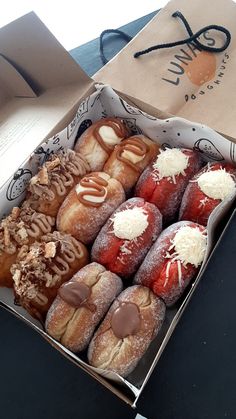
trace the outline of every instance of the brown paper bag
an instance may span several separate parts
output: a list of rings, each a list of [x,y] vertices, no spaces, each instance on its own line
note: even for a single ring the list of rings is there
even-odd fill
[[[98,72],[94,77],[96,81],[108,83],[118,90],[150,104],[163,111],[205,124],[232,139],[236,139],[236,4],[229,0],[198,0],[194,1],[184,0],[172,0],[152,20],[115,58]],[[154,51],[135,59],[134,53],[154,45],[184,39],[188,37],[185,27],[179,19],[171,16],[177,9],[184,15],[194,33],[205,26],[213,24],[222,25],[231,32],[231,41],[229,47],[221,53],[213,53],[201,51],[190,43],[172,48]],[[200,39],[205,45],[214,46],[222,45],[225,40],[224,35],[212,30],[204,33]]]

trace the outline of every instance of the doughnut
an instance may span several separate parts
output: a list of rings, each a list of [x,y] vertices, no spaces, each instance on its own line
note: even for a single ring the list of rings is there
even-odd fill
[[[115,179],[110,178],[110,176],[103,172],[94,172],[82,178],[80,182],[73,188],[64,201],[59,210],[57,217],[57,227],[59,231],[69,233],[76,238],[86,244],[92,243],[101,228],[112,213],[125,199],[125,194],[122,185]]]
[[[111,154],[115,146],[121,142],[124,138],[128,137],[128,132],[122,120],[118,118],[104,118],[92,124],[81,136],[75,146],[75,151],[81,153],[85,158],[88,162],[90,166],[92,171],[101,171],[110,154]]]
[[[69,280],[77,271],[88,263],[88,252],[84,245],[71,236],[54,231],[55,232],[42,236],[40,241],[34,243],[29,246],[23,245],[19,251],[16,263],[12,266],[11,271],[13,278],[16,302],[26,309],[33,317],[43,321],[49,308],[56,296],[58,288],[65,282]]]
[[[30,208],[24,204],[22,208],[14,207],[9,215],[1,221],[0,226],[0,286],[13,287],[13,282],[10,270],[11,266],[15,263],[18,252],[22,245],[30,244],[39,239],[41,236],[51,232],[55,223],[55,218],[37,212]]]
[[[236,193],[236,168],[232,165],[228,163],[208,163],[205,167],[194,176],[192,180],[190,180],[183,196],[179,214],[179,219],[192,221],[200,224],[206,226],[210,215],[212,212],[222,201],[231,197]]]
[[[58,294],[47,314],[45,326],[47,332],[54,338],[59,341],[67,348],[74,352],[79,352],[87,347],[95,329],[95,328],[105,315],[114,299],[122,290],[122,281],[118,276],[106,270],[102,265],[95,263],[91,263],[78,271],[69,282],[64,283],[58,290]]]
[[[152,291],[146,287],[138,285],[125,289],[116,299],[110,308],[104,320],[96,332],[91,341],[88,350],[88,359],[90,364],[94,367],[112,371],[123,377],[125,377],[132,372],[148,348],[151,342],[157,335],[162,325],[165,315],[165,305],[163,301],[154,295]]]
[[[76,153],[72,150],[68,149],[69,150],[52,155],[39,171],[30,181],[27,193],[27,199],[30,206],[34,209],[47,215],[56,216],[60,206],[66,196],[72,188],[81,178],[83,176],[90,171],[89,165],[82,155]]]
[[[131,198],[119,206],[101,230],[94,243],[91,252],[92,260],[102,264],[111,271],[123,277],[129,277],[135,272],[141,263],[149,249],[160,233],[162,228],[162,215],[156,206],[145,201],[141,198]]]
[[[158,296],[163,299],[167,306],[173,305],[180,297],[189,283],[197,273],[206,253],[207,239],[207,232],[204,226],[188,221],[180,221],[170,226],[164,230],[151,248],[136,274],[134,278],[134,283],[141,284],[150,288]]]
[[[157,154],[160,147],[144,135],[137,135],[124,140],[116,146],[104,166],[103,171],[107,173],[112,177],[120,181],[124,188],[125,192],[129,192],[133,186],[134,186],[143,170],[153,161]]]
[[[141,197],[150,202],[156,205],[163,215],[163,222],[166,224],[174,221],[177,217],[183,194],[190,178],[199,170],[201,163],[200,157],[196,152],[189,149],[180,149],[174,148],[161,151],[155,162],[148,166],[140,177],[136,185],[135,192],[135,196]]]

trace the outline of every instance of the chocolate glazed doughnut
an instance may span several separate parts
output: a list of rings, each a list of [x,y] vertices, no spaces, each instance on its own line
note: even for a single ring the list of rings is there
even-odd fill
[[[91,338],[95,328],[107,311],[110,305],[115,298],[122,290],[122,281],[118,276],[106,270],[102,265],[95,263],[91,263],[77,272],[71,280],[60,287],[56,298],[49,310],[46,320],[46,331],[53,337],[59,341],[66,347],[74,352],[78,352],[86,348]]]
[[[143,171],[154,159],[157,155],[160,147],[148,138],[143,135],[137,135],[129,138],[123,141],[118,145],[117,145],[107,161],[105,165],[103,170],[107,173],[112,177],[120,181],[124,188],[126,192],[129,192],[130,190],[135,184]]]
[[[81,153],[85,158],[88,162],[90,166],[92,171],[101,171],[110,154],[111,154],[115,146],[128,136],[128,132],[122,120],[118,118],[106,118],[98,121],[91,125],[82,135],[79,139],[75,147],[75,151]]]
[[[124,377],[131,373],[148,348],[151,342],[157,335],[162,325],[165,315],[165,305],[163,301],[154,295],[152,291],[145,287],[138,285],[127,288],[119,295],[110,308],[105,318],[92,339],[88,351],[88,359],[90,364],[95,367],[115,372]]]

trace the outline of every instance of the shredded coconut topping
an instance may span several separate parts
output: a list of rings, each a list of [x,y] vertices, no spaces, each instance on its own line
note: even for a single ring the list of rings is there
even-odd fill
[[[203,262],[204,257],[206,249],[207,242],[207,238],[205,233],[204,235],[198,228],[194,228],[189,226],[185,226],[180,228],[176,234],[172,242],[172,246],[168,250],[175,249],[171,256],[176,260],[180,260],[183,265],[187,265],[189,263],[197,267]]]
[[[188,157],[180,149],[174,148],[172,149],[167,149],[163,151],[161,150],[153,166],[154,170],[154,176],[157,181],[162,179],[166,177],[171,178],[174,183],[176,183],[175,176],[182,174],[185,177],[185,171],[188,166]]]
[[[183,283],[182,278],[182,270],[181,263],[185,268],[187,264],[191,264],[197,267],[203,262],[206,250],[207,244],[207,233],[205,229],[202,233],[199,228],[195,228],[188,226],[184,226],[178,230],[164,258],[170,259],[167,264],[166,269],[166,277],[164,287],[167,285],[169,278],[169,274],[171,263],[177,261],[178,275],[179,286],[181,287]]]
[[[148,225],[148,216],[142,208],[138,207],[133,208],[124,210],[116,213],[112,219],[113,223],[113,231],[116,237],[128,240],[132,240],[142,235],[146,229]]]
[[[228,197],[232,195],[235,191],[235,183],[231,174],[225,171],[225,169],[220,169],[213,171],[208,171],[202,174],[197,180],[198,185],[202,192],[210,198],[223,200]]]

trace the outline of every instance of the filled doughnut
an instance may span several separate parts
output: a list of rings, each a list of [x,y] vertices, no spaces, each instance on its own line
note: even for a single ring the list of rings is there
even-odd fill
[[[110,154],[111,154],[115,146],[128,136],[128,132],[123,122],[120,118],[105,118],[98,121],[93,124],[82,134],[77,143],[75,147],[75,151],[81,153],[85,157],[88,162],[90,166],[92,171],[101,171]]]
[[[210,215],[215,208],[223,201],[233,196],[236,191],[236,168],[232,165],[228,163],[208,163],[203,169],[196,174],[192,180],[190,180],[182,199],[179,216],[179,220],[187,220],[199,223],[200,224],[206,226]]]
[[[14,207],[9,215],[1,221],[0,226],[0,286],[13,287],[13,282],[10,270],[13,263],[15,263],[18,252],[22,245],[30,244],[37,240],[39,240],[41,236],[51,232],[55,223],[55,218],[37,212],[24,204],[22,208]]]
[[[123,277],[129,277],[135,272],[141,263],[149,249],[160,233],[162,228],[162,216],[160,212],[154,205],[144,201],[142,198],[132,198],[121,204],[111,216],[99,233],[93,245],[91,253],[92,260],[102,264],[111,271]]]
[[[66,196],[72,188],[81,178],[83,176],[90,171],[89,165],[82,155],[72,150],[68,149],[69,150],[52,155],[39,171],[29,182],[27,198],[29,205],[34,209],[47,215],[56,216],[59,208]]]
[[[165,305],[163,301],[154,295],[152,291],[146,287],[140,286],[133,286],[124,290],[116,299],[110,308],[104,320],[91,340],[88,351],[88,359],[90,364],[95,367],[112,371],[124,377],[132,372],[148,348],[151,342],[157,335],[162,325],[165,315]]]
[[[59,288],[57,296],[47,314],[45,327],[47,332],[66,347],[74,352],[79,352],[86,348],[92,336],[96,326],[102,319],[108,310],[111,304],[116,297],[122,290],[122,281],[118,276],[106,270],[103,266],[96,263],[91,263],[77,272],[70,281],[65,283]]]
[[[161,234],[150,250],[136,274],[134,279],[134,283],[141,284],[152,289],[155,294],[163,299],[167,306],[173,305],[180,297],[187,286],[197,273],[204,259],[207,243],[207,232],[205,227],[195,223],[186,221],[182,221],[174,224],[165,229]]]
[[[91,243],[95,238],[101,228],[112,213],[125,199],[125,194],[122,185],[115,179],[110,178],[110,176],[103,172],[94,172],[84,177],[72,190],[68,195],[59,210],[57,217],[57,227],[59,231],[69,233],[76,238],[86,244]]]
[[[173,222],[177,215],[181,202],[183,194],[190,178],[199,170],[201,163],[200,157],[196,152],[189,149],[180,149],[174,148],[161,151],[154,163],[148,166],[140,177],[136,185],[135,191],[135,195],[143,198],[147,201],[156,205],[163,215],[164,224]]]
[[[103,168],[104,172],[108,173],[111,177],[115,178],[120,181],[124,188],[125,192],[129,192],[133,186],[134,186],[143,170],[153,161],[157,154],[160,147],[148,138],[143,135],[138,135],[126,139],[116,146],[113,151]]]
[[[84,245],[71,236],[54,231],[54,232],[41,237],[41,242],[34,242],[31,246],[24,245],[19,251],[16,263],[12,266],[11,271],[13,278],[16,302],[26,309],[33,317],[43,321],[49,308],[57,294],[57,290],[62,284],[70,279],[77,271],[88,263],[88,252]]]

